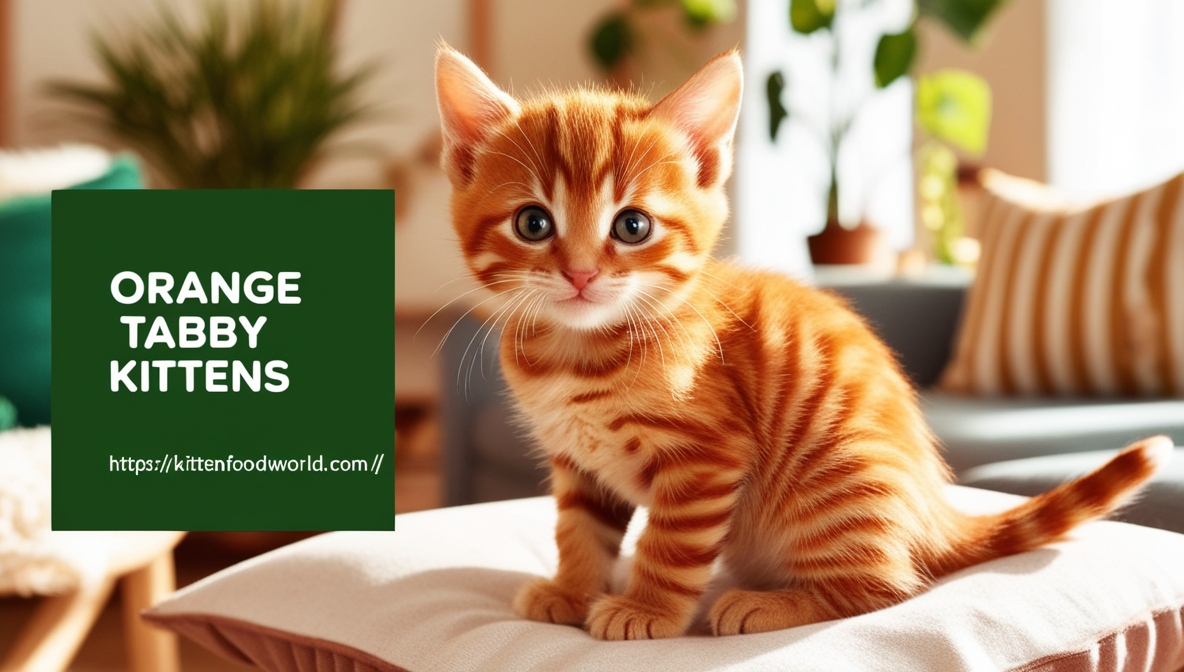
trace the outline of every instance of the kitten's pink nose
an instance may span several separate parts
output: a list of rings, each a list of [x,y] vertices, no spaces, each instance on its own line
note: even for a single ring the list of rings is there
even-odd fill
[[[562,271],[563,274],[577,290],[582,290],[599,273],[599,269],[594,269],[590,270],[566,270]]]

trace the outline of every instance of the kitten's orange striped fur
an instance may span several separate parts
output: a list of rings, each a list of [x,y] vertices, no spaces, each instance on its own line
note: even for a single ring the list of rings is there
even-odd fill
[[[942,494],[950,478],[909,384],[889,351],[841,301],[777,275],[714,260],[709,256],[728,214],[724,186],[731,169],[731,144],[741,93],[741,64],[736,52],[720,55],[655,106],[636,95],[583,89],[517,101],[498,89],[464,56],[444,46],[437,58],[437,88],[444,129],[444,165],[453,185],[453,223],[473,275],[503,298],[494,321],[503,328],[500,352],[505,378],[552,466],[552,488],[559,507],[557,576],[527,585],[515,599],[516,611],[529,619],[584,626],[597,638],[618,640],[677,636],[687,629],[717,558],[751,589],[726,591],[709,610],[710,627],[719,635],[773,630],[863,613],[905,600],[945,573],[1061,539],[1072,527],[1116,509],[1170,454],[1171,441],[1160,437],[1135,444],[1101,469],[998,516],[970,517],[951,509]],[[623,534],[636,505],[650,510],[625,593],[605,594]]]

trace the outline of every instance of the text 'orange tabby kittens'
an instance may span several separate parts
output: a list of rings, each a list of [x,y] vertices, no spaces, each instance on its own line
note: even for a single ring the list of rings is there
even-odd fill
[[[444,166],[453,185],[452,217],[468,266],[478,280],[503,298],[493,322],[502,327],[499,359],[518,406],[550,461],[557,508],[558,573],[523,587],[513,606],[525,618],[586,627],[595,637],[614,640],[670,637],[685,633],[718,558],[747,588],[727,591],[709,608],[709,623],[717,635],[767,631],[860,614],[905,600],[948,572],[1055,541],[1079,524],[1114,510],[1171,455],[1171,440],[1159,437],[1134,444],[1098,471],[995,516],[971,517],[951,509],[942,493],[951,476],[893,355],[842,301],[781,276],[710,258],[728,214],[725,190],[742,87],[741,60],[736,52],[721,54],[656,105],[632,94],[581,89],[515,101],[458,52],[442,45],[436,61],[437,90],[444,132]],[[625,593],[606,594],[624,531],[637,505],[649,508]]]

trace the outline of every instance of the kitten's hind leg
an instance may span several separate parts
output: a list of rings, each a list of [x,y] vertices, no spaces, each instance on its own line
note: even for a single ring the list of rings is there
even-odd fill
[[[829,620],[838,616],[818,596],[806,589],[795,588],[782,590],[760,591],[736,589],[727,591],[716,600],[709,611],[709,621],[713,634],[718,636],[772,631]]]
[[[767,591],[731,590],[720,596],[709,611],[709,621],[715,635],[723,635],[762,632],[793,627],[871,612],[903,601],[923,588],[924,582],[903,553],[893,557],[881,549],[879,561],[858,568],[848,567],[846,572],[831,572],[829,576],[797,581],[795,588]]]

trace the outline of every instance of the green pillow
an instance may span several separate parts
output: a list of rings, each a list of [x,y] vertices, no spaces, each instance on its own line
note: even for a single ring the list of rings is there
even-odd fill
[[[50,423],[51,333],[50,313],[51,281],[51,194],[15,198],[0,205],[0,394],[8,398],[17,409],[21,423],[30,426]],[[141,172],[136,161],[129,156],[117,156],[105,174],[70,188],[77,189],[134,189],[143,187]]]

